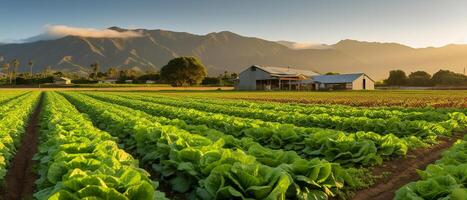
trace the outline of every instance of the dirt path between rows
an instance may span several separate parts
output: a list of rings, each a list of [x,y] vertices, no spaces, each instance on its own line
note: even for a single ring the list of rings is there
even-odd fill
[[[372,170],[372,174],[376,176],[382,176],[382,178],[378,179],[374,185],[369,188],[357,191],[353,199],[356,200],[391,200],[395,197],[395,192],[402,186],[408,183],[420,179],[415,169],[424,169],[430,164],[441,158],[442,152],[452,146],[456,140],[462,137],[462,134],[458,134],[450,138],[441,138],[439,143],[428,148],[420,148],[409,152],[406,158],[399,158],[386,162],[381,166],[376,167]],[[387,172],[391,173],[387,177],[383,174]]]
[[[26,132],[24,134],[22,138],[21,144],[15,156],[10,164],[9,169],[5,178],[5,183],[4,190],[2,196],[3,200],[22,200],[33,199],[32,195],[33,195],[35,187],[35,182],[37,178],[37,174],[33,173],[33,168],[36,162],[31,159],[37,151],[38,140],[39,130],[39,114],[42,107],[43,101],[43,96],[41,95],[39,102],[33,113],[30,118],[26,128]]]

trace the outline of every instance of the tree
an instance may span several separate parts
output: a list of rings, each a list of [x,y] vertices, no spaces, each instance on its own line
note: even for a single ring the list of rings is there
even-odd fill
[[[33,76],[33,67],[34,63],[33,60],[29,60],[28,63],[28,64],[30,68],[30,75],[32,79]]]
[[[107,77],[112,78],[116,78],[118,75],[118,70],[116,68],[112,67],[110,67],[107,72],[106,75]]]
[[[90,75],[90,78],[95,79],[99,78],[98,77],[98,73],[100,69],[100,64],[98,62],[94,62],[96,63],[93,63],[90,65],[92,72]]]
[[[20,64],[19,60],[18,59],[14,59],[12,62],[12,67],[13,65],[14,69],[12,76],[10,76],[10,84],[12,83],[12,79],[14,76],[16,81],[16,76],[18,69],[18,68]]]
[[[432,83],[436,85],[447,85],[451,86],[460,85],[467,85],[467,76],[463,75],[464,74],[457,73],[447,70],[440,70],[434,74],[431,80]]]
[[[64,75],[62,72],[58,71],[56,72],[55,73],[54,71],[53,76],[60,78],[58,77],[63,77]]]
[[[333,72],[328,72],[324,75],[338,75],[341,73]]]
[[[8,63],[3,63],[2,65],[2,69],[5,74],[9,77],[10,75],[10,64]]]
[[[417,72],[412,72],[408,77],[407,81],[408,85],[415,86],[427,86],[431,85],[431,75],[428,73],[424,71],[415,71]]]
[[[200,84],[207,74],[206,69],[202,63],[198,59],[194,57],[178,57],[180,58],[175,58],[170,61],[167,65],[163,66],[160,72],[162,78],[169,83],[174,86],[182,86],[186,84],[193,85]]]
[[[235,78],[234,79],[238,77],[238,74],[236,73],[231,73],[230,77],[231,75],[231,78]]]
[[[127,80],[135,80],[139,74],[138,73],[138,72],[132,69],[125,69],[127,70],[123,70],[119,72],[118,82],[123,83]]]
[[[388,79],[385,81],[387,85],[396,86],[398,86],[405,85],[407,81],[407,77],[405,72],[401,70],[391,70]]]

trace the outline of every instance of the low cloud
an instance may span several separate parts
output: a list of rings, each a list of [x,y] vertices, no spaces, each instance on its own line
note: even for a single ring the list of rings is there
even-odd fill
[[[140,37],[144,35],[140,32],[134,31],[119,31],[108,29],[99,29],[89,28],[73,27],[62,25],[46,25],[44,33],[24,40],[26,42],[32,42],[42,40],[49,40],[61,38],[67,36],[74,36],[94,38],[127,38]]]
[[[302,43],[286,41],[278,41],[278,43],[283,45],[291,49],[299,50],[300,49],[327,49],[331,48],[329,45],[316,43],[305,43],[307,42]]]

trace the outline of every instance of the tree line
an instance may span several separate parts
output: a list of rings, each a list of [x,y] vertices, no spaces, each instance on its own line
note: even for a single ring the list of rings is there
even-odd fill
[[[55,78],[64,77],[72,79],[72,82],[77,84],[96,83],[106,80],[113,80],[117,83],[124,83],[129,81],[133,83],[145,83],[150,80],[154,83],[169,84],[173,86],[213,85],[222,86],[233,85],[233,80],[237,77],[237,73],[230,73],[226,71],[216,77],[208,77],[206,67],[202,64],[200,60],[194,57],[179,57],[171,60],[158,71],[149,71],[143,72],[132,69],[127,69],[119,70],[115,67],[111,67],[106,71],[102,73],[100,62],[94,62],[90,64],[88,68],[83,68],[86,70],[87,76],[80,75],[75,73],[56,71],[52,70],[50,66],[46,67],[42,72],[37,73],[33,73],[34,62],[31,60],[27,61],[30,68],[30,73],[17,73],[21,62],[17,59],[2,64],[3,68],[3,83],[12,85],[52,83]]]
[[[424,71],[418,71],[412,72],[407,76],[403,70],[393,70],[389,72],[389,77],[383,81],[384,85],[391,86],[422,86],[426,87],[433,86],[467,86],[467,76],[463,74],[454,72],[447,70],[440,70],[432,75]]]

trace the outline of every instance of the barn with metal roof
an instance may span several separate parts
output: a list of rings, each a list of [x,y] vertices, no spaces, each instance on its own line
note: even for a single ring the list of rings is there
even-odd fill
[[[313,83],[317,84],[317,89],[334,90],[344,89],[345,90],[374,90],[374,80],[372,79],[364,73],[353,73],[351,74],[324,75],[312,76],[311,79]]]
[[[236,86],[238,90],[359,90],[364,89],[369,90],[374,89],[374,81],[365,74],[362,73],[331,75],[321,75],[314,71],[310,70],[296,69],[288,67],[267,67],[256,65],[254,65],[249,67],[240,73],[238,82]]]

